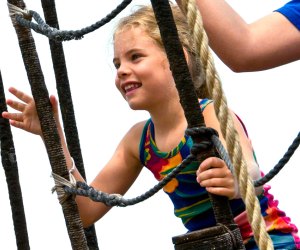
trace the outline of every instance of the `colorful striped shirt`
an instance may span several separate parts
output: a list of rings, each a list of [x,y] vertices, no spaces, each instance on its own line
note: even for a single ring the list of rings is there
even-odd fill
[[[199,165],[199,162],[193,162],[187,166],[174,178],[164,187],[164,191],[170,198],[174,205],[174,212],[177,217],[181,219],[184,225],[189,231],[193,231],[215,226],[216,224],[212,207],[206,189],[200,186],[196,179],[196,171]],[[145,124],[140,144],[140,159],[143,165],[149,169],[158,181],[162,180],[166,176],[190,154],[190,150],[193,144],[191,137],[186,135],[183,137],[178,146],[169,152],[163,152],[158,149],[155,142],[154,125],[150,118]],[[272,195],[267,192],[270,188],[267,184],[264,188],[264,193],[258,197],[261,206],[262,214],[264,218],[269,232],[271,231],[275,234],[272,239],[274,244],[279,240],[280,246],[291,246],[294,248],[277,248],[280,249],[299,249],[294,246],[300,247],[300,240],[297,234],[297,227],[291,223],[289,218],[284,215],[286,214],[277,208],[278,202],[274,200]],[[246,215],[244,203],[241,199],[232,199],[230,204],[235,220],[241,231],[242,236],[248,249],[257,249],[253,237],[252,231]],[[200,105],[202,112],[211,101],[207,99],[200,100]],[[281,237],[282,232],[287,237]],[[252,244],[255,248],[251,248]],[[277,237],[279,232],[280,237]]]

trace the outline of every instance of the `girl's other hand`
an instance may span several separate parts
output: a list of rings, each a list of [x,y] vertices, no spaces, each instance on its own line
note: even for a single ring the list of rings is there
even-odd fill
[[[225,196],[231,199],[236,197],[238,192],[237,188],[235,184],[235,180],[233,175],[230,170],[222,159],[215,157],[209,157],[202,162],[199,167],[196,173],[197,177],[197,182],[203,187],[205,187],[208,192],[216,195]]]
[[[16,101],[11,99],[7,99],[6,104],[10,107],[16,111],[20,112],[6,112],[6,111],[2,113],[3,118],[9,119],[10,124],[15,127],[22,129],[28,132],[42,136],[42,133],[39,118],[37,113],[34,99],[30,96],[15,88],[10,87],[8,91],[20,100]],[[50,101],[52,105],[55,116],[57,119],[57,106],[58,108],[57,102],[54,96],[50,96]]]

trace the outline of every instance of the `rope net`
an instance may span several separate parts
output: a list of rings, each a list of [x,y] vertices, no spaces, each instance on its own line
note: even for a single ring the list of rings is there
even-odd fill
[[[228,166],[233,166],[233,172],[237,179],[241,195],[246,207],[248,218],[253,231],[255,240],[260,249],[273,249],[272,242],[267,232],[265,223],[261,214],[260,205],[255,193],[255,186],[261,185],[266,182],[259,181],[254,182],[248,173],[247,165],[243,155],[237,132],[234,127],[233,121],[229,112],[226,99],[219,76],[215,67],[213,58],[208,45],[208,39],[203,26],[201,15],[196,5],[195,0],[182,0],[181,8],[187,19],[195,44],[197,55],[204,77],[204,83],[199,86],[195,86],[195,92],[199,98],[209,98],[213,100],[217,118],[220,122],[222,134],[226,141],[226,147],[228,152],[229,158],[226,162]],[[28,28],[45,35],[50,39],[60,41],[66,41],[74,39],[81,39],[84,35],[97,29],[112,19],[132,1],[123,1],[115,10],[100,21],[95,24],[77,31],[62,31],[53,28],[44,22],[36,12],[26,10],[25,5],[23,1],[8,1],[9,11],[20,42],[20,47],[23,53],[24,63],[27,67],[29,79],[32,79],[32,89],[34,97],[39,95],[38,91],[42,92],[41,96],[46,100],[45,87],[36,85],[37,81],[32,74],[42,74],[38,63],[29,66],[28,59],[33,56],[31,63],[38,58],[35,51],[34,44]],[[74,191],[75,184],[69,185],[61,175],[67,176],[64,170],[59,174],[53,173],[57,185],[56,190],[60,189],[59,196],[64,196],[63,192],[88,196],[92,193],[90,198],[99,197],[94,199],[103,202],[110,199],[108,205],[117,205],[122,206],[131,205],[141,201],[151,196],[166,184],[172,178],[172,174],[164,182],[160,183],[151,190],[137,199],[128,201],[119,196],[111,196],[107,194],[100,194],[93,190],[84,183],[79,183],[77,188],[82,187],[80,191]],[[44,125],[45,135],[45,139],[47,139],[49,124],[53,123],[51,116],[45,118],[45,110],[50,109],[45,103],[41,103],[40,109],[41,117],[41,121],[46,119],[46,125]],[[53,146],[51,141],[48,146],[49,156],[51,162],[51,155],[61,154],[61,149]],[[187,116],[194,117],[198,111],[189,109]],[[296,138],[295,145],[291,148],[294,150],[298,147],[300,139]],[[188,163],[184,162],[173,174],[174,176],[183,167]],[[221,153],[222,159],[226,159],[227,155],[221,148]],[[190,99],[187,90],[183,98]],[[214,145],[216,148],[219,142],[215,137]],[[32,17],[36,20],[38,24],[31,23]],[[191,121],[190,124],[199,124],[199,121]],[[83,165],[80,154],[78,162]],[[62,204],[69,198],[64,197]],[[42,1],[46,7],[47,1]],[[59,163],[59,165],[66,165],[63,159],[63,164]],[[61,189],[60,185],[64,186],[65,190]],[[84,169],[81,174],[85,176]],[[43,82],[41,77],[38,81]],[[152,1],[153,6],[156,1]],[[53,56],[54,61],[57,56]],[[37,104],[41,102],[37,99]],[[86,194],[83,190],[87,190]],[[205,122],[200,121],[200,124]],[[53,158],[56,161],[61,161]]]

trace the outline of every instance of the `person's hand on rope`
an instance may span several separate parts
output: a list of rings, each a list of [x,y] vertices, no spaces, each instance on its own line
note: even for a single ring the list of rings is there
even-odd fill
[[[197,177],[197,182],[203,187],[205,187],[208,192],[216,195],[225,196],[231,199],[235,198],[237,196],[238,190],[234,177],[230,170],[222,159],[215,157],[209,157],[202,162],[199,167],[196,173]]]
[[[42,136],[42,132],[38,115],[36,109],[35,101],[32,97],[15,88],[11,87],[10,86],[9,91],[10,92],[21,101],[16,101],[11,99],[7,99],[6,104],[10,107],[15,110],[20,112],[3,112],[2,115],[4,118],[9,119],[11,125],[17,128],[19,128],[29,132],[35,134]],[[50,100],[53,110],[56,121],[58,121],[58,104],[56,99],[54,96],[50,96]]]

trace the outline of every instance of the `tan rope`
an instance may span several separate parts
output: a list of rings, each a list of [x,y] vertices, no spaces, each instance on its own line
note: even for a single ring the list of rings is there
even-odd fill
[[[222,134],[226,141],[227,150],[234,167],[236,177],[238,181],[241,196],[245,204],[249,222],[252,228],[255,240],[261,250],[269,250],[274,249],[272,241],[266,229],[266,225],[262,216],[259,202],[256,196],[252,178],[249,176],[246,162],[243,157],[242,150],[239,140],[238,134],[235,129],[233,121],[228,109],[227,102],[218,74],[215,68],[213,57],[209,49],[207,36],[203,26],[202,18],[196,5],[195,0],[182,0],[182,9],[187,18],[188,23],[193,36],[196,48],[197,57],[200,58],[200,63],[206,76],[206,82],[200,89],[196,90],[199,96],[200,91],[203,91],[209,95],[206,97],[213,99],[217,118],[220,122],[221,130]]]
[[[51,189],[52,193],[56,191],[57,193],[58,199],[60,203],[61,204],[62,204],[69,198],[70,194],[66,193],[64,189],[65,185],[66,186],[70,188],[76,188],[76,180],[74,176],[70,173],[69,172],[69,177],[70,181],[58,175],[53,172],[51,175],[53,177],[55,184],[55,186]]]
[[[26,19],[31,20],[32,18],[32,17],[29,12],[26,8],[22,9],[12,4],[8,3],[7,2],[9,12],[9,16],[10,16],[13,23],[14,24],[16,24],[15,16],[17,15],[22,16]]]

